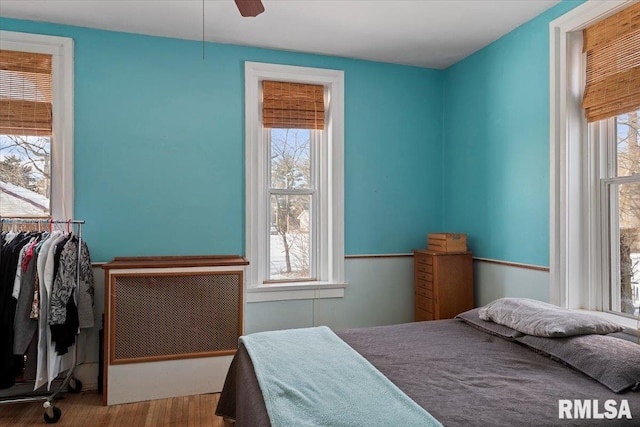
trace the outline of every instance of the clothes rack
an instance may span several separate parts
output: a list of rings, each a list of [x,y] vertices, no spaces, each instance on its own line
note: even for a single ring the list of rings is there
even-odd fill
[[[63,412],[53,404],[59,394],[66,388],[69,393],[80,393],[83,384],[73,376],[78,360],[78,347],[76,339],[70,367],[62,380],[58,379],[53,382],[48,392],[32,390],[36,380],[16,384],[0,394],[0,404],[4,404],[39,401],[43,401],[44,418],[47,423],[56,423],[60,418]],[[49,218],[0,218],[0,232],[4,231],[4,226],[12,226],[14,230],[20,228],[24,229],[24,225],[38,225],[38,231],[53,231],[53,226],[66,225],[69,234],[72,230],[73,226],[77,226],[78,251],[77,255],[76,278],[75,286],[72,292],[72,297],[78,293],[80,286],[80,259],[82,244],[82,227],[85,222],[84,220],[57,220]],[[52,386],[57,383],[57,388]]]

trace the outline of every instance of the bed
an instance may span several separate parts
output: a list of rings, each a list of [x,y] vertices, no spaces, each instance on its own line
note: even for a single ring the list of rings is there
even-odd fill
[[[610,333],[563,334],[544,337],[526,334],[507,326],[480,318],[480,309],[474,309],[454,319],[338,331],[335,334],[372,365],[414,402],[445,426],[475,426],[640,425],[640,393],[634,391],[640,380],[640,346],[622,338],[619,329]],[[231,366],[215,413],[229,420],[235,420],[236,426],[268,426],[272,425],[252,359],[242,340]],[[374,420],[364,420],[360,423],[351,425],[387,425]],[[386,402],[381,398],[378,403],[383,408]],[[276,425],[288,425],[280,419]],[[318,425],[311,419],[307,425]]]

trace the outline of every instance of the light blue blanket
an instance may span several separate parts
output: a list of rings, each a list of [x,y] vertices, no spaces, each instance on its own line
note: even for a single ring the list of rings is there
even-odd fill
[[[240,340],[244,345],[253,363],[258,381],[261,388],[269,417],[273,427],[329,426],[333,427],[344,426],[394,426],[419,427],[442,426],[439,422],[406,395],[363,357],[326,327],[309,328],[257,333],[241,337]]]

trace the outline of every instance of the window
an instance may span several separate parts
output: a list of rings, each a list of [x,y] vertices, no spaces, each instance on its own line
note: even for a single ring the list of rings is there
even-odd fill
[[[265,128],[265,141],[269,148],[269,177],[265,190],[269,194],[270,220],[267,257],[268,268],[265,283],[276,283],[282,281],[296,281],[315,280],[317,265],[315,252],[317,222],[316,211],[318,204],[317,178],[311,173],[318,169],[316,148],[323,132],[319,130],[292,128]]]
[[[72,39],[12,32],[0,31],[0,216],[13,217],[40,217],[73,218],[73,46]]]
[[[640,31],[622,31],[639,26],[628,24],[640,20],[640,6],[629,1],[611,2],[592,2],[585,3],[550,23],[551,81],[551,213],[550,282],[551,302],[562,306],[607,312],[617,315],[637,314],[637,272],[639,212],[637,204],[640,191],[640,178],[637,174],[638,136],[637,116],[640,105],[640,81],[632,82],[639,75],[637,43]],[[634,320],[627,325],[635,327]]]
[[[338,297],[343,295],[344,281],[343,182],[343,72],[339,71],[246,62],[245,67],[246,174],[246,249],[250,264],[247,277],[249,302],[269,300],[309,298]]]
[[[610,289],[606,306],[610,311],[638,316],[640,306],[640,152],[639,142],[640,128],[638,118],[640,111],[636,110],[608,120],[607,125],[614,131],[606,134],[603,143],[608,156],[606,178],[601,179],[603,234],[607,244],[603,252],[609,257],[603,265],[608,265]]]
[[[262,80],[262,116],[263,142],[266,146],[268,178],[263,185],[269,200],[269,234],[267,238],[267,269],[264,283],[311,281],[316,280],[317,266],[318,219],[317,210],[322,207],[318,183],[326,172],[321,168],[319,147],[327,146],[328,141],[324,123],[324,85]]]

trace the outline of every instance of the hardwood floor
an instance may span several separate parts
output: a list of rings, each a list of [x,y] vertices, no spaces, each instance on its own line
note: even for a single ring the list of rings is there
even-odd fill
[[[65,393],[55,404],[62,412],[60,420],[55,424],[49,424],[61,427],[69,426],[80,427],[150,427],[165,426],[188,427],[221,427],[225,426],[221,417],[215,416],[214,412],[220,394],[210,394],[181,397],[127,404],[107,406],[102,406],[102,396],[96,392],[89,391],[76,394]],[[0,426],[30,426],[47,425],[43,419],[44,410],[42,406],[43,401],[0,405]]]

